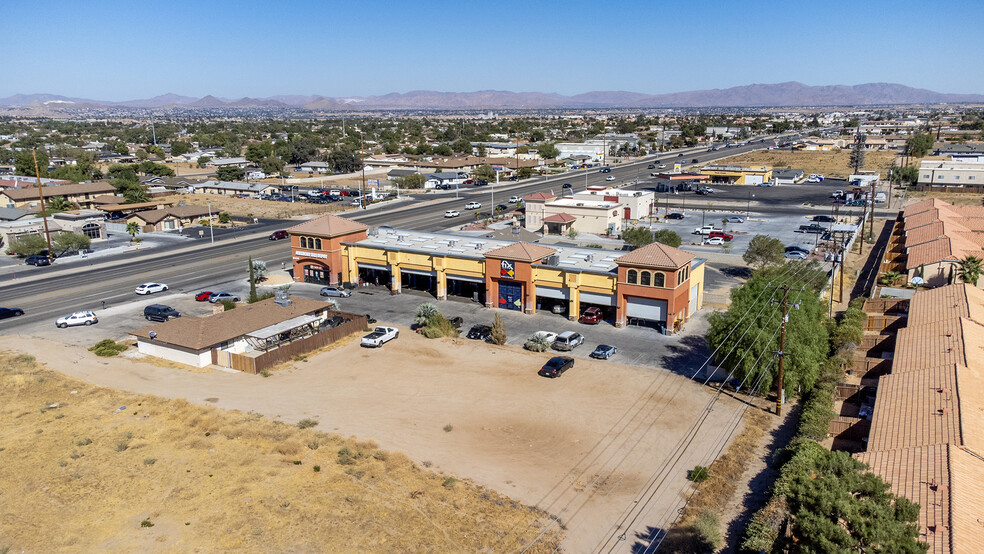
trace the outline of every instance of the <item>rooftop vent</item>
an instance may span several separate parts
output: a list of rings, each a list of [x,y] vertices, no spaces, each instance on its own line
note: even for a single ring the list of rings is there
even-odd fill
[[[278,289],[274,291],[274,300],[275,304],[285,307],[289,306],[293,303],[290,299],[287,291],[282,289]]]

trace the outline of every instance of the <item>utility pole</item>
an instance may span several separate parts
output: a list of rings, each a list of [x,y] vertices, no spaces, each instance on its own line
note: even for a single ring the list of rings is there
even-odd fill
[[[48,256],[49,262],[53,260],[53,256],[49,228],[47,218],[46,209],[37,159],[36,154],[36,150],[32,150],[33,157],[36,171],[36,183],[38,191],[45,234],[48,250]]]
[[[363,209],[367,209],[365,194],[365,166],[362,157],[364,149],[364,134],[360,127],[360,145],[359,160],[361,167],[361,179],[360,202]]]
[[[781,301],[782,309],[782,315],[780,337],[780,347],[776,354],[779,358],[778,363],[778,379],[777,390],[776,415],[781,416],[784,397],[783,380],[784,382],[784,358],[787,354],[784,349],[785,345],[785,334],[786,324],[788,320],[788,298],[789,288],[788,284],[784,284],[775,288],[783,290],[783,297]]]

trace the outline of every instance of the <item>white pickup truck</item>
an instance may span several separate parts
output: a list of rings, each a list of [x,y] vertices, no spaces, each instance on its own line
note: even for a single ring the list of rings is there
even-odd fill
[[[708,235],[713,232],[720,231],[720,229],[716,229],[713,225],[704,225],[703,227],[699,227],[695,229],[694,234],[703,235]]]
[[[398,337],[399,333],[398,329],[391,327],[378,326],[369,334],[362,338],[361,346],[373,348],[381,347],[385,343]]]

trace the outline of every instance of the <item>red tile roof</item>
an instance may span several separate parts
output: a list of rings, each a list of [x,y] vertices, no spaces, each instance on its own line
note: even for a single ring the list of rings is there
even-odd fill
[[[695,258],[694,254],[666,245],[654,242],[614,259],[618,265],[655,267],[676,269],[685,265]]]
[[[962,317],[972,319],[979,322],[984,322],[984,291],[971,285],[961,283],[918,292],[911,297],[907,325],[911,327],[936,323]]]
[[[968,318],[957,318],[925,324],[907,327],[898,331],[892,369],[892,374],[922,370],[930,367],[961,365],[966,366],[976,371],[984,371],[984,326]]]
[[[314,235],[328,238],[347,235],[368,229],[367,225],[334,215],[328,214],[292,227],[287,229],[290,234],[297,235],[303,234],[308,235]]]
[[[544,192],[537,192],[524,196],[523,199],[525,200],[544,201],[548,201],[556,198],[556,195]]]
[[[561,213],[553,215],[544,218],[543,221],[553,223],[567,223],[571,222],[576,221],[576,217],[566,213]]]
[[[486,257],[532,262],[540,260],[547,256],[557,252],[555,249],[537,244],[525,242],[517,242],[509,245],[491,250],[485,253]]]

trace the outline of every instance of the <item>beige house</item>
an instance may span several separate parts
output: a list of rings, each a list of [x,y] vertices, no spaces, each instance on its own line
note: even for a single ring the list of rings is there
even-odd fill
[[[186,205],[185,206],[167,207],[162,206],[157,209],[145,210],[132,213],[125,217],[127,222],[137,222],[143,232],[177,230],[187,227],[198,225],[201,220],[217,221],[218,213],[209,214],[208,206]]]
[[[55,213],[48,218],[48,226],[49,234],[53,237],[62,232],[70,232],[87,236],[94,241],[105,240],[107,236],[106,223],[102,213],[97,210],[75,210],[77,211]],[[29,234],[44,235],[44,223],[42,218],[21,219],[0,223],[0,247],[6,249],[16,237]]]
[[[526,219],[524,227],[529,231],[547,234],[566,234],[572,230],[585,233],[619,235],[622,230],[624,207],[620,202],[594,199],[564,198],[559,199],[545,193],[535,193],[524,198],[526,209]]]
[[[647,217],[653,214],[656,208],[655,193],[651,190],[644,191],[640,190],[627,190],[589,186],[586,192],[574,194],[574,199],[585,200],[615,202],[622,205],[622,218],[628,220],[636,220]]]
[[[44,196],[45,202],[55,197],[62,197],[82,209],[90,209],[94,207],[93,199],[100,195],[115,194],[115,188],[106,181],[98,182],[42,186],[40,194]],[[0,207],[19,208],[41,208],[38,187],[28,186],[23,188],[9,188],[0,190]]]

